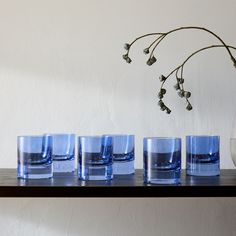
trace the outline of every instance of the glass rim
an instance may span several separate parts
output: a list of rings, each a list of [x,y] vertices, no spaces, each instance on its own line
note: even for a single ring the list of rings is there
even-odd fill
[[[107,134],[104,136],[118,137],[128,137],[126,136],[131,137],[135,137],[135,135],[133,134]]]
[[[46,133],[43,135],[54,136],[75,136],[75,134],[73,133]]]
[[[17,138],[42,138],[46,136],[52,136],[50,135],[18,135]]]
[[[186,138],[191,137],[197,137],[201,138],[202,136],[202,138],[211,137],[215,137],[220,138],[220,135],[186,135]]]
[[[109,137],[113,138],[112,137],[111,135],[78,135],[77,137],[78,139],[83,138],[98,138]]]
[[[179,137],[144,137],[143,140],[181,140],[181,138]]]

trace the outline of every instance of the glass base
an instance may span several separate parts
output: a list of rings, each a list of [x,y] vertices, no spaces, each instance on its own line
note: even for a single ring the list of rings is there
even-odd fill
[[[51,178],[53,177],[52,166],[53,165],[46,165],[48,166],[43,165],[31,166],[25,166],[22,165],[18,166],[18,172],[17,176],[18,178],[27,179],[38,179]]]
[[[53,160],[53,172],[58,173],[63,173],[74,172],[75,170],[75,164],[74,160],[65,160],[57,161]]]
[[[199,164],[193,164],[187,163],[187,167],[186,171],[187,175],[198,176],[216,176],[220,175],[220,170],[219,163],[209,164],[197,163]]]
[[[113,170],[112,165],[107,165],[109,166],[83,166],[81,171],[80,176],[79,174],[81,180],[86,180],[84,181],[91,180],[112,180],[113,178]]]
[[[165,185],[172,184],[178,184],[182,181],[179,179],[152,179],[150,180],[146,183],[154,184],[158,184],[162,185],[161,184]]]
[[[113,174],[116,175],[122,175],[133,174],[135,173],[134,164],[134,160],[130,161],[114,161],[113,166]]]
[[[153,170],[148,170],[152,173],[147,173],[147,170],[145,173],[144,178],[144,182],[154,184],[177,184],[181,182],[181,174],[180,170],[163,170],[151,169]]]

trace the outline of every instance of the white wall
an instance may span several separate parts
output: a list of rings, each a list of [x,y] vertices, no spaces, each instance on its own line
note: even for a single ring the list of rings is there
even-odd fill
[[[159,199],[88,199],[39,199],[6,199],[0,202],[1,211],[0,218],[0,222],[1,236],[87,236],[136,236],[141,236],[145,235],[152,236],[235,236],[236,228],[235,220],[236,216],[236,203],[235,199]]]
[[[1,109],[0,122],[0,148],[1,152],[0,167],[16,168],[16,136],[23,134],[36,134],[44,132],[74,132],[78,134],[134,133],[136,137],[137,168],[142,168],[142,137],[147,136],[179,136],[183,137],[187,134],[221,134],[221,168],[233,168],[229,150],[229,139],[235,111],[236,72],[226,52],[222,49],[202,53],[186,66],[186,87],[194,94],[191,99],[194,109],[191,113],[184,110],[185,103],[177,96],[172,88],[173,82],[169,83],[167,102],[173,111],[170,117],[158,110],[156,96],[159,86],[158,78],[161,73],[166,74],[187,56],[189,52],[195,50],[204,45],[219,43],[214,38],[203,32],[187,31],[170,36],[160,47],[157,54],[158,62],[152,67],[146,66],[142,49],[150,42],[145,40],[136,45],[132,54],[134,62],[128,66],[120,57],[124,53],[123,44],[144,33],[168,30],[178,26],[196,25],[206,27],[216,32],[228,42],[236,46],[235,21],[236,0],[216,0],[199,1],[189,0],[168,1],[148,0],[144,1],[124,0],[116,1],[102,0],[98,1],[48,0],[34,1],[0,0],[0,105]],[[175,235],[190,235],[190,230],[194,230],[194,236],[199,229],[202,235],[234,235],[235,229],[232,219],[235,215],[235,199],[192,200],[106,200],[58,200],[54,202],[50,200],[28,200],[0,200],[0,214],[3,235],[66,235],[60,231],[62,218],[52,212],[62,211],[65,216],[73,218],[72,229],[68,231],[67,235],[74,235],[76,227],[84,224],[80,235],[110,235],[106,230],[104,223],[112,224],[115,228],[124,227],[120,232],[116,231],[115,235],[141,235],[146,227],[150,235],[169,235],[176,229]],[[122,214],[132,223],[132,229],[123,222]],[[110,207],[105,210],[102,217],[100,212],[107,201]],[[91,216],[96,228],[86,226],[90,221]],[[50,211],[41,206],[45,203],[51,204]],[[69,207],[78,206],[73,211],[67,208],[68,201],[72,203]],[[40,211],[40,223],[36,223],[38,214],[34,211]],[[179,218],[178,211],[185,222],[190,222],[190,227]],[[129,208],[120,210],[127,203]],[[83,201],[88,209],[86,214]],[[113,222],[118,217],[119,223]],[[168,227],[169,222],[175,226]],[[97,210],[95,215],[92,206]],[[153,218],[146,217],[150,213]],[[107,210],[110,217],[106,217]]]

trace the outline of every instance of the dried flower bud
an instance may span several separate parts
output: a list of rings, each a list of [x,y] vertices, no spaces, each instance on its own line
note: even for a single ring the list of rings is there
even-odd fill
[[[166,108],[166,113],[169,114],[171,113],[171,111],[167,106]]]
[[[149,58],[148,61],[145,63],[150,66],[152,65],[152,63],[150,59]]]
[[[160,91],[158,94],[158,98],[161,99],[163,98],[163,95]]]
[[[184,79],[182,78],[178,78],[178,80],[179,84],[183,84],[184,83]]]
[[[166,94],[166,89],[162,88],[161,90],[160,88],[160,93],[164,94],[162,95]]]
[[[161,75],[159,78],[160,81],[163,82],[167,79],[166,78],[164,75]]]
[[[152,64],[156,62],[157,60],[153,55],[151,59]]]
[[[236,68],[236,59],[233,57],[231,57],[232,60],[235,68]]]
[[[189,98],[191,96],[191,92],[187,91],[184,92],[184,97],[187,98]]]
[[[157,61],[155,57],[153,55],[151,58],[150,57],[146,63],[147,65],[151,66],[153,64]]]
[[[146,48],[143,50],[144,54],[149,54],[149,48]]]
[[[178,93],[178,94],[181,98],[184,97],[184,91],[182,90],[181,89]]]
[[[166,109],[166,106],[164,104],[159,108],[163,111],[167,110]]]
[[[131,49],[130,48],[130,44],[126,43],[124,45],[124,49],[127,50]]]
[[[174,85],[174,88],[177,90],[181,89],[180,88],[180,87],[179,83],[178,83]]]
[[[127,60],[128,56],[128,54],[124,54],[123,56],[122,54],[123,59],[126,60]]]
[[[193,109],[191,104],[188,102],[188,105],[186,107],[187,110],[189,111]]]
[[[161,99],[160,101],[159,99],[158,104],[160,107],[164,105],[164,103]]]
[[[132,61],[129,57],[126,59],[126,62],[130,64]]]

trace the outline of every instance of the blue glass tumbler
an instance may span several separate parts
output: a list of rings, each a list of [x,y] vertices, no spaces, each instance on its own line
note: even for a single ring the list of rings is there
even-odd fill
[[[216,176],[220,174],[220,137],[218,136],[186,136],[186,171],[187,175],[200,176]]]
[[[78,175],[81,180],[111,180],[113,177],[113,148],[112,137],[104,135],[102,136],[82,136],[78,137]]]
[[[52,159],[53,157],[53,171],[54,173],[59,172],[74,172],[75,168],[75,135],[73,134],[52,134],[53,140]]]
[[[42,136],[18,136],[17,141],[17,145],[18,147],[17,152],[18,156],[17,177],[25,179],[35,179],[50,178],[53,176],[52,155],[52,137],[49,135],[44,135]]]
[[[176,184],[180,183],[181,175],[181,138],[172,138],[154,137],[152,138],[144,138],[143,143],[143,151],[144,173],[144,182],[154,184]]]
[[[132,174],[135,172],[134,165],[134,135],[112,135],[113,141],[113,174],[116,175],[121,175]]]

